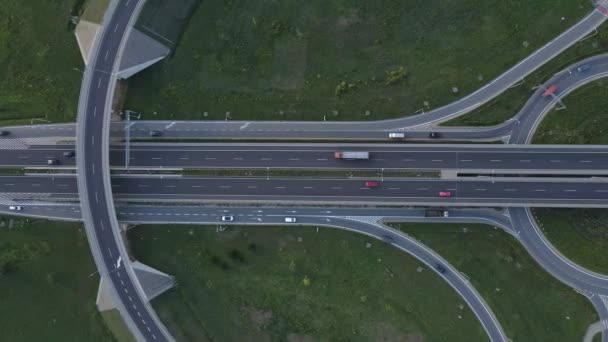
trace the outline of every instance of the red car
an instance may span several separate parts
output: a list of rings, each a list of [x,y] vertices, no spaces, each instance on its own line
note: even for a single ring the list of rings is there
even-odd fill
[[[453,194],[449,191],[440,191],[439,193],[439,197],[451,197],[452,195]]]
[[[379,187],[379,183],[376,181],[366,181],[365,183],[365,187],[368,188],[375,188]]]

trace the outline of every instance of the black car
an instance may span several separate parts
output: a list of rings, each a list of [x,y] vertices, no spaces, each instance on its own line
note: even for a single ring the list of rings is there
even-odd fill
[[[440,133],[436,132],[430,132],[429,135],[430,138],[438,138],[440,137]]]
[[[437,262],[434,266],[437,271],[443,274],[446,272],[446,268],[442,265],[438,263]]]
[[[6,136],[10,134],[10,132],[6,130],[0,130],[0,136]]]
[[[75,152],[73,151],[65,151],[64,153],[63,151],[63,156],[69,158],[71,158],[75,156]]]
[[[390,242],[394,241],[394,238],[392,236],[388,235],[383,235],[383,239],[386,241]]]
[[[149,133],[149,135],[153,137],[157,137],[162,136],[162,132],[157,130],[151,130]]]

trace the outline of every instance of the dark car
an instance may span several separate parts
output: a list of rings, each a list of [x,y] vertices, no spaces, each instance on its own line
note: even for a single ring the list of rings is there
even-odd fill
[[[75,152],[73,151],[65,151],[64,153],[63,151],[63,156],[69,158],[71,158],[75,156]]]
[[[434,266],[437,271],[443,274],[446,272],[446,268],[442,265],[438,263],[437,262]]]
[[[584,72],[590,69],[591,69],[591,65],[589,64],[585,64],[583,65],[582,65],[576,68],[577,72]]]
[[[436,132],[430,132],[429,135],[430,138],[438,138],[440,137],[440,133]]]
[[[151,130],[149,133],[150,136],[154,137],[158,137],[162,136],[162,132],[157,130]]]
[[[6,136],[10,134],[10,132],[6,130],[0,130],[0,136]]]
[[[394,240],[394,238],[392,236],[388,235],[384,234],[386,235],[383,235],[383,239],[388,242],[393,242]]]

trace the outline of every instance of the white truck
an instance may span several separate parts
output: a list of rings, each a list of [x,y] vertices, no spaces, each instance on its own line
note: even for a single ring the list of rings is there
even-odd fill
[[[368,160],[369,158],[369,152],[365,152],[345,151],[339,151],[334,153],[334,158],[336,159],[357,160]]]

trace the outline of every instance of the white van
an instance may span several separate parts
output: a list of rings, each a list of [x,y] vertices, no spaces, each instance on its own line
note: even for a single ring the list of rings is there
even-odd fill
[[[405,134],[402,132],[392,132],[394,133],[389,133],[388,137],[391,139],[401,139],[405,138]]]
[[[285,217],[284,221],[287,223],[295,223],[297,221],[295,217]]]

